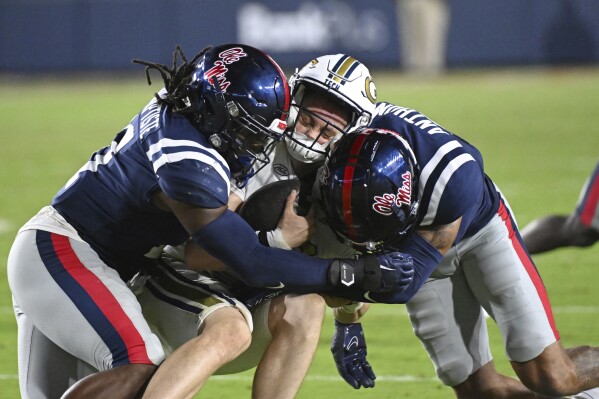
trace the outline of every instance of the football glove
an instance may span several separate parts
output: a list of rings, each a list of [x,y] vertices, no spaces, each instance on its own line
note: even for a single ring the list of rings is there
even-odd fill
[[[329,272],[329,283],[334,287],[344,287],[361,289],[367,291],[380,292],[401,291],[410,285],[414,277],[414,265],[412,257],[410,255],[398,252],[391,252],[374,255],[367,255],[350,259],[337,259],[330,265]]]
[[[382,254],[377,256],[381,271],[381,281],[378,292],[402,291],[410,285],[413,281],[415,272],[413,259],[410,255],[398,252],[392,252],[390,253]]]
[[[367,354],[366,343],[362,327],[360,323],[345,324],[335,320],[335,332],[332,340],[331,349],[336,366],[339,373],[344,380],[355,389],[362,387],[369,388],[374,387],[376,377],[371,367],[366,358]]]

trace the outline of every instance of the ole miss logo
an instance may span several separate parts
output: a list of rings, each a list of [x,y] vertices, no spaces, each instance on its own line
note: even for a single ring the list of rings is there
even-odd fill
[[[381,196],[375,196],[374,199],[373,210],[380,214],[387,216],[392,214],[393,204],[397,207],[401,207],[403,205],[411,205],[411,172],[405,172],[402,176],[402,186],[398,188],[397,193],[386,193]]]
[[[234,63],[247,56],[241,47],[235,47],[226,50],[219,53],[219,60],[215,61],[213,67],[206,71],[204,74],[206,80],[216,87],[215,82],[215,78],[218,83],[218,85],[224,93],[231,83],[226,79],[226,74],[228,70],[227,65]]]

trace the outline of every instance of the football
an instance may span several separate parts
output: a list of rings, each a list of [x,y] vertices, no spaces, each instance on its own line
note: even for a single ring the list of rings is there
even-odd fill
[[[279,220],[282,215],[285,208],[287,198],[294,189],[299,191],[300,183],[298,179],[290,179],[286,180],[282,180],[263,186],[248,197],[239,209],[239,213],[254,230],[263,230],[270,231],[276,229]]]

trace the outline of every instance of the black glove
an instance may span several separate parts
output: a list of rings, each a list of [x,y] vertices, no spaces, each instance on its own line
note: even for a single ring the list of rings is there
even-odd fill
[[[366,343],[362,327],[360,323],[345,324],[335,320],[335,332],[332,340],[331,349],[338,371],[345,381],[354,388],[358,389],[362,386],[366,388],[374,387],[376,377],[369,363],[366,358],[367,354]]]
[[[374,255],[367,255],[350,259],[337,259],[332,262],[329,268],[329,283],[336,288],[341,288],[346,287],[354,291],[360,290],[365,291],[379,292],[400,291],[409,286],[413,279],[414,275],[414,266],[412,257],[410,255],[398,252],[393,252]]]

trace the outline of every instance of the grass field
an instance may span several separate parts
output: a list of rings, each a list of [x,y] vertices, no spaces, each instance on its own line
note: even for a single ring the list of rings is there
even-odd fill
[[[508,198],[521,227],[536,217],[549,213],[569,213],[574,206],[581,186],[599,158],[599,69],[529,69],[455,72],[441,78],[428,80],[382,71],[375,75],[381,99],[418,109],[429,117],[477,146],[484,155],[487,171]],[[141,72],[134,77],[63,80],[31,80],[21,77],[0,77],[0,188],[0,398],[18,398],[16,329],[6,277],[6,260],[10,246],[19,227],[40,208],[48,203],[56,192],[87,159],[92,151],[107,144],[158,88],[145,86],[145,78]],[[332,319],[328,314],[314,362],[298,396],[302,399],[327,398],[452,398],[452,391],[438,382],[425,352],[413,335],[403,306],[378,305],[373,307],[364,324],[371,364],[379,377],[375,389],[355,391],[338,378],[328,349],[332,328]],[[599,281],[598,246],[590,249],[564,249],[534,257],[550,296],[564,345],[599,344]],[[213,378],[198,397],[226,399],[250,398],[252,372]],[[498,370],[513,375],[503,353],[501,339],[490,321],[492,343]]]

